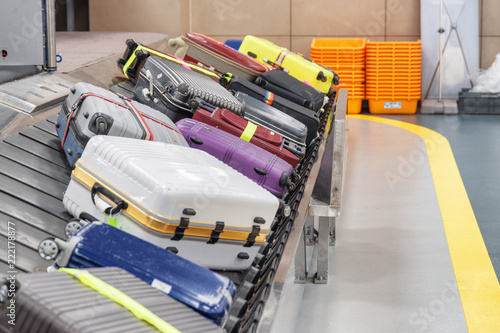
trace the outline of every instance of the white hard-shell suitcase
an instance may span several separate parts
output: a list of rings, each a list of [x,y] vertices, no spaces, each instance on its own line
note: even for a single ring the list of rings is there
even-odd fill
[[[202,266],[212,269],[245,270],[250,266],[259,249],[263,244],[278,211],[288,211],[275,196],[232,168],[201,150],[169,144],[117,137],[95,136],[89,140],[85,151],[77,162],[63,200],[65,208],[76,218],[84,212],[98,219],[114,223],[121,229],[175,253]]]

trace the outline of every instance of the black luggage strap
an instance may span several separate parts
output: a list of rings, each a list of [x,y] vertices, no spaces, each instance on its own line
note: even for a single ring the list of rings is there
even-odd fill
[[[256,237],[258,237],[260,233],[260,226],[256,225],[255,224],[252,228],[252,230],[247,239],[247,241],[244,247],[250,247],[254,245]]]
[[[172,241],[176,241],[180,240],[184,237],[184,233],[187,228],[188,228],[190,220],[188,219],[190,218],[182,217],[181,217],[179,225],[176,229],[174,235],[171,239]]]
[[[225,225],[224,222],[218,221],[216,223],[215,229],[212,231],[211,236],[207,243],[210,244],[214,244],[218,242],[220,234],[222,233]]]

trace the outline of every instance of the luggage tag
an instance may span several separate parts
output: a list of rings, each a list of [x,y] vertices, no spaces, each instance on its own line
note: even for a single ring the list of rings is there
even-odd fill
[[[112,214],[113,210],[111,208],[111,213],[107,215],[106,210],[111,207],[110,206],[107,202],[96,196],[95,199],[95,204],[98,210],[102,212],[103,214],[102,221],[114,227],[116,227],[116,214]],[[106,222],[106,218],[107,216],[107,220]]]
[[[114,215],[110,215],[109,214],[107,223],[111,226],[116,227],[116,217]]]

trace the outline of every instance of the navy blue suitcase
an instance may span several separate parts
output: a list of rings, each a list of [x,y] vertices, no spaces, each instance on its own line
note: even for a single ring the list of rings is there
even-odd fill
[[[227,278],[189,261],[173,253],[102,222],[95,222],[85,225],[66,241],[58,239],[46,239],[39,244],[39,252],[42,257],[49,260],[59,253],[54,264],[55,268],[66,267],[70,268],[119,267],[134,275],[175,299],[191,307],[216,323],[222,325],[226,319],[227,313],[237,289],[233,282]]]

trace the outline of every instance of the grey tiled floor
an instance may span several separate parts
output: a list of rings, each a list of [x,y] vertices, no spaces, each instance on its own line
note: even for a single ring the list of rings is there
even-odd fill
[[[458,333],[467,331],[444,230],[427,156],[422,153],[422,140],[414,134],[395,127],[360,119],[349,118],[349,147],[346,178],[341,216],[337,222],[337,245],[330,248],[329,271],[329,282],[325,285],[306,284],[303,290],[302,302],[294,332],[343,332],[368,333],[375,332],[400,333],[421,332]],[[391,181],[391,176],[399,175],[398,182]],[[314,274],[314,261],[309,269]]]

